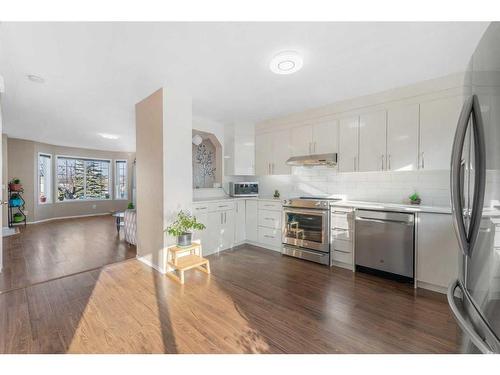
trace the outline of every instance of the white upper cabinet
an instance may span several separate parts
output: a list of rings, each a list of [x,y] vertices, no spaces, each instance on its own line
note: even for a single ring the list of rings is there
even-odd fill
[[[339,148],[338,163],[340,172],[352,172],[358,170],[358,156],[359,122],[359,115],[354,117],[339,119]]]
[[[455,130],[463,102],[462,96],[454,96],[421,103],[420,106],[420,137],[419,168],[427,170],[441,170],[450,168],[451,152]]]
[[[224,127],[224,175],[255,175],[255,129],[254,124],[246,123],[241,123],[239,124],[229,124]]]
[[[292,128],[290,136],[291,138],[291,154],[294,156],[299,156],[308,155],[314,152],[312,151],[313,139],[313,129],[311,125],[305,125],[298,127]]]
[[[272,151],[272,133],[265,133],[256,135],[255,140],[256,147],[255,148],[255,171],[257,175],[266,175],[270,174],[270,163]]]
[[[331,120],[317,123],[312,126],[312,151],[315,154],[335,153],[338,152],[339,130],[339,124],[338,120]]]
[[[291,174],[291,167],[285,163],[290,158],[291,154],[290,146],[291,142],[289,129],[277,131],[272,133],[272,140],[273,138],[272,147],[271,174],[278,175],[284,175]]]
[[[283,175],[291,173],[291,166],[286,165],[286,161],[290,158],[291,154],[290,150],[291,144],[290,130],[286,129],[268,133],[260,134],[256,135],[256,147],[255,151],[256,169],[256,175]]]
[[[377,111],[377,112],[362,114],[359,120],[359,171],[381,171],[386,169],[386,110]]]
[[[418,167],[418,140],[419,118],[419,104],[411,104],[389,108],[387,112],[387,159],[386,170],[399,171],[405,171],[416,170]]]

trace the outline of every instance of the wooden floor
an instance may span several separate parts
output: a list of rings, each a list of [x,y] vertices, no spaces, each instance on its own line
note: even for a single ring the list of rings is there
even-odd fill
[[[4,268],[0,275],[0,291],[5,291],[35,284],[41,282],[84,271],[93,269],[112,263],[135,257],[136,251],[134,246],[127,245],[123,239],[123,229],[118,236],[114,218],[110,216],[98,216],[83,218],[58,220],[20,227],[21,233],[3,238]]]
[[[251,246],[244,246],[237,249],[210,256],[212,275],[194,271],[186,273],[186,284],[182,286],[134,259],[111,265],[95,270],[6,293],[0,295],[0,352],[9,353],[293,353],[453,353],[459,350],[460,332],[451,315],[444,297],[430,292],[415,292],[411,286],[337,268],[331,268],[283,256],[278,253]]]

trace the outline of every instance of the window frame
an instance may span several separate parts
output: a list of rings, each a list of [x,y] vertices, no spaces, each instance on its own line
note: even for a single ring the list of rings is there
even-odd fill
[[[36,170],[36,183],[37,185],[36,190],[37,194],[36,199],[38,205],[45,205],[54,203],[53,176],[53,169],[54,171],[53,162],[53,155],[49,153],[43,152],[38,152],[36,162],[37,169]],[[49,158],[49,167],[50,173],[48,181],[48,188],[49,194],[46,194],[47,200],[46,202],[41,202],[40,199],[41,190],[40,189],[40,158],[41,156]]]
[[[114,173],[114,185],[113,183],[114,189],[113,194],[114,200],[128,201],[129,197],[129,178],[128,173],[129,175],[128,166],[128,160],[126,159],[114,159],[113,165]],[[119,180],[118,177],[118,171],[117,164],[122,162],[125,163],[126,179],[126,194],[125,198],[119,198],[117,193]]]
[[[54,190],[54,201],[56,204],[65,203],[89,202],[110,201],[114,200],[113,191],[113,181],[114,183],[112,167],[113,169],[113,159],[100,158],[92,157],[88,157],[65,155],[61,155],[57,154],[59,155],[55,155],[55,168],[56,173],[54,173],[54,187],[58,188],[58,173],[57,175],[58,160],[61,158],[82,160],[84,161],[98,161],[109,162],[110,168],[109,179],[108,186],[109,198],[87,198],[83,199],[63,200],[61,201],[57,199],[55,189]],[[84,190],[86,194],[86,172],[85,177]]]

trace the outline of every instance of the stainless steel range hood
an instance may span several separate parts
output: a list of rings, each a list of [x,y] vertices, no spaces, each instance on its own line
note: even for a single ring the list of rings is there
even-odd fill
[[[332,167],[336,166],[337,162],[337,153],[328,153],[326,154],[316,154],[312,155],[296,156],[289,158],[286,162],[287,165],[296,166],[325,166]]]

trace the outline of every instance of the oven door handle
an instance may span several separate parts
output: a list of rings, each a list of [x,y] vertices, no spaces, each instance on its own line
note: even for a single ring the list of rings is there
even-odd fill
[[[324,211],[316,209],[299,209],[287,207],[284,208],[284,213],[285,213],[308,214],[318,216],[328,216],[328,211]]]

